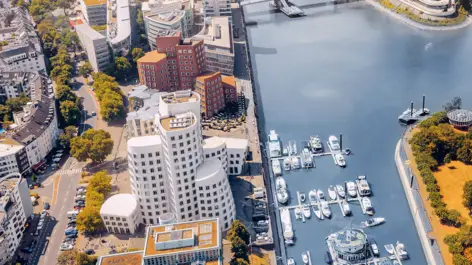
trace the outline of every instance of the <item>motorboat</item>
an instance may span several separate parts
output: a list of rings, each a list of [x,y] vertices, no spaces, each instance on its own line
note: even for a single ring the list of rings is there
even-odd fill
[[[362,224],[366,227],[371,227],[379,225],[385,222],[386,219],[382,217],[373,217],[375,218],[371,218],[361,223]]]
[[[309,218],[311,217],[311,213],[309,205],[304,205],[303,208],[303,215],[306,217],[304,218]]]
[[[277,177],[276,180],[276,190],[282,189],[286,189],[287,188],[285,180],[281,177]]]
[[[375,241],[373,240],[371,240],[370,245],[374,256],[379,256],[379,250],[377,245]]]
[[[317,196],[320,201],[324,201],[325,200],[325,196],[322,190],[318,190],[317,192]]]
[[[281,156],[281,145],[279,135],[274,131],[276,130],[270,130],[268,137],[269,156],[272,158],[279,157]]]
[[[306,198],[306,197],[305,193],[300,193],[299,195],[301,202],[305,202]]]
[[[339,151],[340,149],[340,145],[337,137],[333,135],[331,135],[328,140],[332,151]]]
[[[287,146],[289,156],[292,156],[297,155],[298,151],[297,150],[296,142],[294,140],[290,140],[288,143],[288,148]]]
[[[308,197],[309,195],[309,202],[312,203],[316,202],[317,200],[317,192],[315,188],[314,190],[312,190],[310,191]]]
[[[328,264],[332,264],[333,262],[333,260],[329,251],[326,251],[324,255],[325,262]]]
[[[331,209],[330,211],[329,205],[326,201],[322,201],[321,204],[321,210],[324,216],[328,218],[330,218],[331,214]]]
[[[367,180],[365,175],[358,175],[356,179],[356,183],[358,191],[361,196],[369,196],[371,195],[371,191],[370,186]]]
[[[362,197],[361,204],[362,202],[363,208],[364,208],[366,213],[369,215],[373,215],[374,213],[374,209],[372,205],[371,200],[367,197]]]
[[[293,258],[289,258],[287,261],[287,265],[295,265],[295,260]]]
[[[301,208],[296,207],[298,208],[295,208],[294,213],[295,211],[295,216],[297,220],[300,219],[302,219],[302,213],[300,209]]]
[[[286,189],[280,189],[278,190],[277,191],[277,199],[279,203],[283,204],[287,203],[288,199],[288,193]]]
[[[394,254],[395,249],[393,245],[394,244],[387,244],[389,245],[385,245],[384,247],[389,254]]]
[[[279,176],[282,175],[282,169],[281,171],[280,161],[277,159],[273,159],[272,162],[272,169],[275,176]]]
[[[303,148],[303,149],[300,156],[301,157],[302,165],[303,168],[310,168],[314,167],[313,158],[311,153],[308,148]]]
[[[312,152],[315,153],[322,152],[323,150],[322,142],[318,136],[310,136],[309,144]]]
[[[315,215],[318,219],[323,220],[324,218],[324,217],[318,205],[314,205],[313,207],[312,205],[312,209]]]
[[[299,169],[300,167],[300,162],[298,157],[294,156],[292,157],[291,158],[291,168],[294,169]]]
[[[291,220],[290,211],[287,209],[282,209],[280,214],[281,218],[282,226],[283,230],[283,234],[285,241],[286,244],[292,244],[294,243],[293,240],[294,235]]]
[[[302,256],[302,260],[304,264],[308,264],[309,262],[308,256],[306,252],[304,252],[300,255]]]
[[[408,253],[405,249],[405,248],[404,244],[397,241],[395,248],[396,252],[396,253],[402,261],[403,260],[408,259]]]
[[[284,156],[288,156],[289,152],[288,154],[288,148],[286,147],[282,149],[282,155]]]
[[[357,197],[357,191],[355,183],[351,181],[347,181],[349,182],[346,182],[346,186],[347,192],[350,197]]]
[[[345,191],[342,185],[337,185],[335,186],[336,190],[336,191],[339,197],[344,198],[345,198]]]
[[[346,163],[343,155],[338,153],[338,154],[333,155],[335,156],[336,164],[341,167],[345,167],[346,165]]]
[[[289,171],[291,168],[291,162],[290,157],[289,159],[288,157],[284,159],[283,163],[284,169],[285,171]]]
[[[345,215],[350,215],[351,213],[350,206],[348,202],[344,200],[341,202],[341,206],[343,211]]]
[[[328,190],[328,194],[331,200],[335,200],[337,199],[337,195],[336,192],[335,187],[331,185],[332,186],[329,186]]]

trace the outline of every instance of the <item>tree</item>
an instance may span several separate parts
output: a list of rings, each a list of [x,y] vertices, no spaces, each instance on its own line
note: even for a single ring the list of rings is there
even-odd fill
[[[462,142],[462,146],[457,150],[457,156],[458,160],[459,160],[466,164],[471,164],[472,162],[472,139],[467,139]]]
[[[463,189],[463,205],[469,209],[472,209],[472,181],[468,181],[464,184]]]
[[[74,102],[68,100],[60,102],[60,111],[63,118],[67,125],[71,125],[78,124],[80,121],[81,113],[80,109],[75,102]]]
[[[103,119],[107,121],[110,121],[115,120],[121,117],[125,114],[125,108],[123,102],[122,95],[112,91],[107,91],[104,95],[100,103],[100,115],[101,113]]]
[[[86,206],[77,216],[76,225],[77,223],[77,228],[79,231],[86,232],[94,232],[99,230],[103,228],[103,225],[101,217],[99,211],[100,209],[96,207],[90,207]]]
[[[26,103],[30,102],[30,98],[28,98],[23,92],[19,97],[13,98],[9,98],[5,103],[5,104],[9,109],[10,111],[14,112],[21,111],[26,104]]]
[[[86,197],[86,205],[90,207],[100,207],[104,202],[104,194],[102,194],[98,192],[95,190],[87,190]]]
[[[70,146],[70,143],[71,139],[77,135],[77,127],[73,126],[67,126],[61,134],[60,133],[59,140],[59,144],[65,149],[69,150]]]
[[[459,1],[461,6],[467,11],[471,11],[471,5],[470,0],[461,0]]]
[[[56,96],[59,101],[71,101],[75,102],[77,100],[77,96],[73,93],[71,88],[69,86],[65,85],[58,85],[56,88]]]
[[[93,69],[89,61],[87,61],[79,67],[79,74],[83,76],[84,77],[88,77],[93,71]]]
[[[240,238],[239,237],[235,237],[232,239],[232,243],[231,250],[232,251],[234,255],[233,258],[236,259],[240,258],[244,260],[249,261],[248,256],[248,247],[246,243]]]
[[[71,250],[60,252],[62,253],[58,256],[56,264],[59,265],[75,265],[76,263],[76,259],[78,252],[78,251],[74,249],[75,250]]]
[[[453,255],[453,264],[456,265],[471,265],[472,263],[468,260],[462,255],[459,253]]]
[[[108,175],[106,171],[101,171],[99,172],[98,172],[90,179],[88,187],[88,190],[92,190],[97,192],[98,193],[103,195],[104,197],[108,195],[108,194],[111,190],[111,185],[110,183],[112,179],[112,177]],[[93,196],[95,195],[90,195]]]
[[[80,136],[76,137],[72,139],[70,144],[71,148],[70,154],[75,158],[80,161],[85,161],[90,158],[94,163],[99,163],[105,160],[106,156],[110,154],[113,148],[113,141],[109,133],[103,130],[89,129]]]
[[[468,261],[472,262],[472,248],[470,247],[469,247],[465,249],[464,252],[464,256]]]
[[[443,105],[443,109],[447,112],[457,109],[460,109],[462,104],[462,102],[461,97],[454,97],[451,101],[447,102]],[[463,1],[469,1],[467,0],[461,0],[461,4],[462,2]],[[470,11],[470,2],[468,5]]]
[[[132,54],[133,62],[136,63],[137,63],[138,59],[139,59],[145,55],[145,54],[141,48],[135,48],[132,50]]]
[[[241,258],[234,258],[230,261],[230,265],[249,265],[251,264],[247,261]]]
[[[132,67],[130,63],[126,57],[116,57],[115,59],[115,63],[116,75],[120,77],[125,77],[126,79],[126,74],[130,71]]]
[[[250,239],[250,235],[247,229],[241,221],[237,220],[235,220],[231,225],[231,226],[227,234],[227,239],[231,241],[234,237],[238,237],[242,239],[246,244],[249,244]]]

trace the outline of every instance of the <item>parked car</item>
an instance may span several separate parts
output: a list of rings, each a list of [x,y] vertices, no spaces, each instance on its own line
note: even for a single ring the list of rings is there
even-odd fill
[[[66,235],[66,239],[72,239],[77,238],[77,234],[68,234],[70,235]]]
[[[95,254],[95,251],[92,249],[86,249],[84,252],[85,254],[90,255]]]
[[[73,245],[65,243],[63,243],[62,245],[61,243],[60,250],[62,251],[69,250],[73,249]]]
[[[47,202],[45,202],[44,204],[44,208],[43,206],[44,210],[49,210],[50,208],[50,204]]]
[[[26,247],[20,250],[23,252],[28,253],[32,253],[33,251],[33,249],[29,247]]]

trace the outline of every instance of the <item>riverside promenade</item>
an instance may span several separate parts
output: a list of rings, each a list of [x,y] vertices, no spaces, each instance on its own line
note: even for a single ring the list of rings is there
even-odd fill
[[[395,154],[395,161],[397,168],[405,193],[414,221],[421,243],[424,253],[429,265],[445,265],[439,249],[435,240],[429,237],[427,233],[432,229],[426,212],[423,206],[418,192],[415,188],[415,177],[411,172],[410,168],[408,168],[406,161],[406,156],[403,149],[404,141],[404,133],[396,145]]]

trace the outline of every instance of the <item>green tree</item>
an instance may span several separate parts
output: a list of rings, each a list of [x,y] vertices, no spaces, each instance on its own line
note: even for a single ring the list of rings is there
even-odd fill
[[[22,111],[24,105],[25,107],[26,103],[30,102],[30,98],[28,98],[23,92],[19,97],[13,98],[8,99],[5,103],[5,104],[9,109],[12,112]]]
[[[466,164],[471,164],[472,162],[472,139],[467,139],[462,142],[462,146],[457,150],[457,159]]]
[[[69,86],[65,85],[58,85],[56,88],[56,98],[60,101],[71,101],[76,102],[77,100],[77,96],[73,93],[71,88]]]
[[[472,207],[472,181],[468,181],[464,184],[463,189],[463,205],[469,209],[471,209]]]
[[[63,118],[67,125],[71,125],[78,124],[80,121],[81,113],[80,109],[75,102],[74,102],[68,100],[60,102],[60,111]]]
[[[84,77],[88,77],[93,71],[93,69],[89,61],[87,61],[79,67],[79,74],[83,76]]]
[[[130,63],[126,57],[116,57],[115,60],[115,62],[116,76],[122,77],[126,78],[126,74],[130,71],[132,67]]]
[[[77,136],[77,127],[70,125],[72,126],[67,126],[61,134],[60,133],[59,139],[59,143],[64,149],[69,150],[70,146],[71,139],[76,136]]]
[[[78,136],[71,139],[70,144],[70,152],[71,156],[75,158],[79,161],[85,161],[90,158],[89,157],[89,150],[92,143],[90,140],[82,138],[83,137]]]
[[[247,261],[241,258],[234,258],[230,261],[230,265],[249,265],[251,264]]]
[[[238,220],[234,220],[232,223],[230,228],[227,234],[227,239],[231,241],[234,239],[232,238],[238,237],[242,239],[245,243],[245,244],[249,244],[250,239],[250,235],[247,229],[244,224],[240,221]]]
[[[139,59],[145,55],[145,54],[141,48],[135,48],[132,50],[132,54],[133,62],[136,63],[137,63],[138,59]]]
[[[468,260],[462,255],[459,253],[453,255],[453,264],[456,265],[471,265],[472,263]]]
[[[86,205],[90,207],[100,207],[104,202],[104,194],[102,194],[98,192],[95,190],[87,190],[86,197]]]
[[[125,112],[125,108],[123,102],[122,95],[112,91],[107,91],[104,95],[100,103],[100,113],[105,121],[110,121],[115,120],[124,116]]]
[[[103,225],[101,217],[99,211],[100,209],[96,207],[90,207],[86,206],[77,216],[76,225],[77,223],[77,229],[82,232],[95,232],[103,228]]]
[[[248,247],[247,245],[241,238],[237,237],[233,237],[231,243],[232,243],[231,250],[232,251],[234,255],[233,257],[234,259],[238,259],[239,258],[244,260],[249,261],[248,256]]]
[[[80,136],[76,137],[72,139],[70,144],[71,148],[70,154],[75,158],[80,161],[85,161],[90,158],[94,163],[99,163],[105,160],[106,156],[110,154],[113,148],[113,141],[109,133],[103,130],[99,130],[89,129]]]
[[[90,190],[96,191],[98,193],[104,195],[102,196],[107,196],[111,190],[111,185],[110,183],[112,179],[112,177],[108,175],[106,171],[101,171],[94,174],[94,176],[90,179],[88,187],[89,191]]]

